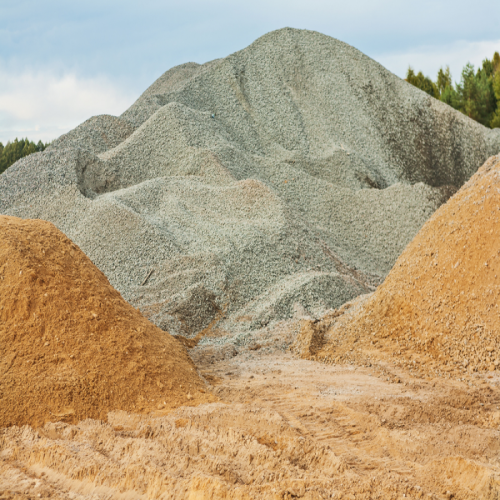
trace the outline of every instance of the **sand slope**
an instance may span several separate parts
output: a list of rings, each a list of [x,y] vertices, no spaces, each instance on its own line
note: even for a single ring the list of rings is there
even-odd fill
[[[500,369],[500,331],[499,326],[500,276],[500,156],[489,159],[461,190],[435,213],[405,250],[384,282],[372,295],[355,301],[351,307],[330,315],[317,324],[306,323],[295,347],[303,356],[329,360],[366,356],[370,350],[381,349],[392,353],[396,364],[424,374],[446,373],[458,376],[474,372],[494,371]]]
[[[85,418],[105,418],[109,411],[118,409],[144,412],[210,400],[190,358],[178,341],[156,327],[125,301],[76,245],[48,222],[0,216],[0,427],[29,424],[35,427],[49,421],[77,422]]]
[[[224,403],[179,409],[168,415],[153,417],[113,412],[105,423],[89,419],[78,424],[50,423],[40,430],[12,428],[0,431],[0,495],[6,500],[37,498],[83,499],[88,498],[137,498],[179,500],[222,500],[245,499],[282,500],[359,499],[374,500],[427,499],[486,500],[497,499],[500,491],[500,445],[499,376],[485,384],[476,380],[473,388],[461,382],[432,380],[428,382],[404,376],[398,384],[391,383],[376,367],[335,366],[295,359],[281,353],[261,354],[283,337],[283,330],[259,341],[267,345],[260,350],[243,352],[229,361],[201,365],[202,371],[216,383],[215,390]]]

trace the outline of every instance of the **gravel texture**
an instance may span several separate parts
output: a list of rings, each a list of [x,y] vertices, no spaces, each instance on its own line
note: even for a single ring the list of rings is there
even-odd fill
[[[61,138],[49,150],[22,159],[0,176],[0,213],[50,220],[82,248],[122,294],[164,329],[189,336],[218,322],[221,329],[252,329],[293,314],[294,305],[300,304],[309,311],[331,309],[377,285],[430,215],[492,155],[500,151],[500,130],[489,130],[405,82],[349,45],[315,32],[285,29],[267,34],[242,51],[203,65],[188,63],[165,72],[120,118],[94,117]]]
[[[358,361],[387,356],[392,359],[392,364],[426,377],[446,376],[463,377],[478,372],[498,372],[500,368],[500,324],[498,310],[500,299],[498,276],[500,272],[500,247],[497,235],[500,231],[500,155],[490,158],[466,184],[445,204],[436,211],[406,248],[381,286],[373,294],[357,299],[315,322],[309,321],[304,322],[294,350],[304,357],[329,362],[351,362],[355,356]]]
[[[63,135],[51,143],[47,149],[51,150],[69,148],[79,148],[88,150],[95,154],[102,153],[117,146],[133,133],[136,127],[129,121],[108,115],[99,115],[89,119],[71,131]]]

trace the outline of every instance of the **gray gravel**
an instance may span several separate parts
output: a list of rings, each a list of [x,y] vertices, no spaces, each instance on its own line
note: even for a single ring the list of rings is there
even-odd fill
[[[309,312],[334,308],[377,285],[432,212],[472,175],[487,157],[500,151],[500,130],[489,130],[406,83],[357,50],[337,40],[315,32],[285,29],[267,34],[242,51],[203,65],[188,63],[165,72],[121,117],[96,116],[57,140],[49,150],[22,159],[0,176],[0,213],[51,220],[82,248],[124,296],[166,330],[190,336],[217,321],[220,328],[233,332],[248,331],[291,316],[298,303]]]
[[[90,151],[95,154],[102,153],[117,146],[132,134],[137,127],[127,120],[108,115],[99,115],[89,119],[71,131],[61,136],[50,144],[47,149],[51,150],[71,148],[80,148]]]

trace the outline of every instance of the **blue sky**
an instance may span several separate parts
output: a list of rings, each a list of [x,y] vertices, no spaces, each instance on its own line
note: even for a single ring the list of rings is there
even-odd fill
[[[103,113],[120,114],[159,76],[170,67],[188,61],[202,62],[227,55],[246,46],[266,32],[286,26],[316,30],[350,43],[403,78],[409,64],[433,77],[441,65],[450,65],[454,79],[459,79],[461,68],[469,61],[477,65],[500,48],[500,4],[499,0],[453,1],[373,1],[362,0],[338,1],[308,0],[201,1],[197,0],[174,1],[56,0],[0,0],[0,141],[4,142],[17,136],[27,136],[33,139],[50,140],[72,128],[90,116]]]

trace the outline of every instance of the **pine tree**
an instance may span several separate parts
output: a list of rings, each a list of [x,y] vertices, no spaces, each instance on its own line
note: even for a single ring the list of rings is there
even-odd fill
[[[21,154],[21,157],[24,157],[36,152],[36,146],[33,142],[29,142],[26,138]]]
[[[435,83],[429,78],[424,76],[421,70],[416,76],[413,69],[409,67],[407,72],[406,81],[427,93],[433,97],[438,98],[439,93]]]
[[[487,75],[491,65],[483,63],[483,69],[480,69],[475,73],[473,64],[468,63],[463,70],[460,84],[457,84],[456,89],[458,96],[458,109],[466,115],[484,125],[489,126],[494,114],[496,110],[496,100],[493,89],[492,78]]]
[[[27,138],[19,140],[16,138],[13,142],[9,142],[4,146],[0,141],[0,174],[3,172],[18,160],[33,153],[43,151],[50,143],[45,144],[41,141],[36,144]]]
[[[473,65],[467,63],[462,72],[460,84],[453,84],[449,66],[445,70],[441,67],[437,75],[436,82],[433,82],[420,71],[417,75],[410,66],[407,73],[406,81],[423,90],[482,124],[493,128],[500,127],[500,52],[495,52],[491,60],[485,59],[476,73]]]
[[[444,72],[442,67],[438,72],[436,84],[440,97],[446,89],[453,87],[452,79],[450,69],[448,65]]]
[[[494,92],[497,102],[497,108],[490,123],[491,128],[500,128],[500,57],[498,57],[499,62],[495,67],[496,69],[495,73],[492,80],[492,84]],[[495,55],[498,56],[498,51]]]
[[[500,70],[500,56],[499,52],[495,52],[492,60],[494,72],[496,73],[497,72]]]
[[[457,92],[453,86],[447,86],[443,91],[441,94],[440,99],[443,102],[449,105],[455,109],[459,109],[460,105],[459,97],[457,93]]]

